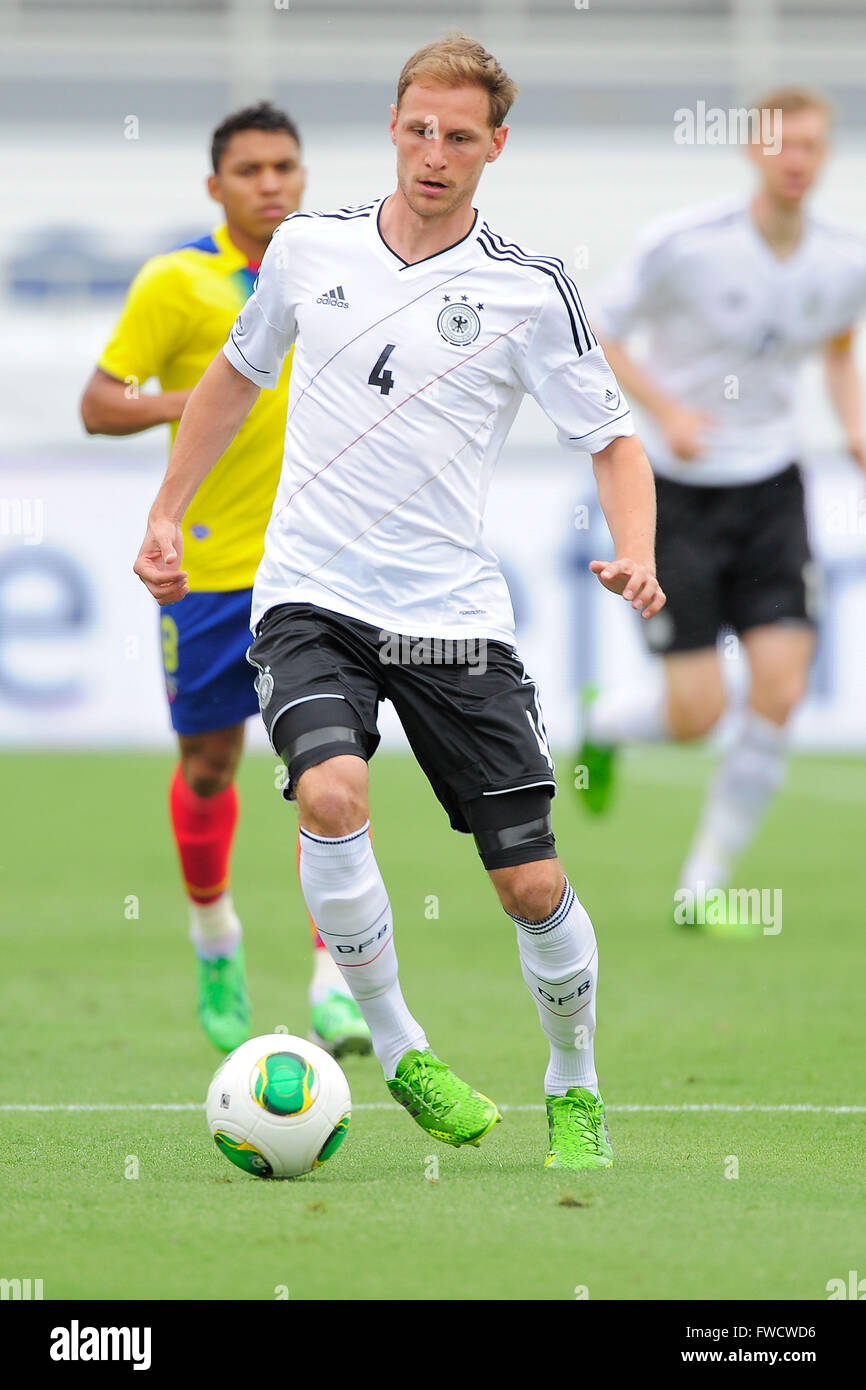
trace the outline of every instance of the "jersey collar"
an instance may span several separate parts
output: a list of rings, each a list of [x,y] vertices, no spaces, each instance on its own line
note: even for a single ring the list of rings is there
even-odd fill
[[[245,254],[234,244],[229,235],[227,224],[223,224],[212,231],[213,239],[220,251],[230,262],[234,262],[231,269],[247,268],[250,264]]]
[[[752,197],[746,201],[746,214],[750,236],[759,254],[768,266],[778,273],[785,273],[792,267],[798,265],[805,252],[810,249],[814,225],[809,209],[804,209],[802,214],[801,233],[798,243],[788,256],[780,257],[765,238],[758,227],[752,209]]]
[[[451,258],[465,253],[466,249],[475,242],[484,223],[484,219],[479,209],[474,205],[475,221],[467,233],[452,245],[417,262],[407,263],[386,243],[380,229],[380,215],[383,205],[390,193],[379,199],[373,210],[370,221],[371,229],[371,241],[379,257],[394,270],[408,278],[414,273],[430,267],[437,269],[450,262]]]

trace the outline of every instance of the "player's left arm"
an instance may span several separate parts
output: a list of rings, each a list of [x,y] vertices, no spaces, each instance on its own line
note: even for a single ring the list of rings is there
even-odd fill
[[[656,496],[653,474],[645,452],[638,438],[632,435],[616,437],[604,448],[592,456],[599,498],[615,547],[615,559],[609,561],[593,560],[589,567],[605,588],[621,596],[646,618],[654,617],[667,601],[655,574],[655,555]]]
[[[862,469],[866,472],[866,433],[863,414],[862,385],[853,347],[854,334],[853,329],[828,341],[824,348],[825,377],[828,393],[844,431],[846,443],[849,452]]]
[[[647,456],[633,429],[629,407],[589,325],[576,287],[559,263],[559,274],[551,275],[531,335],[522,352],[518,368],[523,383],[555,425],[561,445],[591,454],[600,503],[615,545],[615,558],[611,561],[593,561],[590,567],[604,587],[626,599],[646,619],[656,614],[666,601],[656,578],[654,552],[656,512],[655,484]]]

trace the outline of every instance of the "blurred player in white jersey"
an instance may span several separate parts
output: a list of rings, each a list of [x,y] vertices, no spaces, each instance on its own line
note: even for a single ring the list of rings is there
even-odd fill
[[[162,604],[183,596],[180,520],[195,488],[233,436],[261,388],[274,385],[291,344],[295,343],[283,469],[254,590],[250,655],[268,736],[289,767],[286,798],[298,800],[301,830],[300,877],[306,902],[372,1031],[373,1045],[392,1094],[430,1135],[450,1144],[477,1144],[500,1118],[495,1104],[459,1079],[433,1051],[400,992],[388,895],[368,836],[368,762],[378,745],[377,708],[391,699],[417,758],[456,831],[473,834],[481,859],[516,930],[521,966],[550,1049],[545,1081],[549,1127],[548,1167],[603,1168],[613,1161],[593,1059],[597,951],[593,927],[557,859],[550,812],[555,780],[536,689],[516,655],[511,601],[497,560],[483,539],[483,504],[496,459],[524,392],[539,400],[565,444],[591,454],[617,558],[598,567],[600,582],[650,618],[665,602],[653,570],[654,500],[651,470],[619,391],[561,261],[527,252],[490,230],[472,202],[483,168],[502,153],[515,85],[492,56],[467,36],[455,35],[410,57],[400,77],[390,131],[397,150],[397,190],[364,206],[290,217],[279,227],[263,261],[256,289],[186,408],[168,472],[153,508],[136,570]]]
[[[730,626],[741,641],[750,669],[749,703],[717,773],[684,866],[680,886],[695,892],[728,887],[736,859],[751,844],[771,798],[783,782],[790,716],[805,693],[814,645],[814,569],[807,536],[795,416],[797,370],[809,352],[823,352],[828,390],[853,459],[866,470],[861,387],[852,350],[853,324],[866,302],[866,240],[807,211],[803,205],[826,160],[831,112],[823,97],[799,87],[769,93],[758,108],[771,116],[775,149],[757,142],[747,145],[758,191],[668,217],[645,231],[629,261],[602,287],[594,310],[602,344],[618,381],[643,410],[642,433],[657,480],[657,567],[668,605],[644,630],[650,649],[664,657],[665,689],[657,700],[640,691],[588,693],[579,762],[588,772],[580,797],[596,813],[609,805],[616,745],[632,740],[701,738],[712,730],[725,709],[726,695],[717,637]],[[632,329],[648,328],[647,350],[638,363],[625,346]]]

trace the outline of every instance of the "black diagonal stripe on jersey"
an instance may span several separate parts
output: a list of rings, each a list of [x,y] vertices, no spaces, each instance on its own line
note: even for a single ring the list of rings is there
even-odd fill
[[[537,269],[547,265],[557,276],[561,277],[561,284],[570,296],[573,306],[586,333],[589,350],[598,343],[592,332],[576,286],[559,258],[527,252],[515,243],[506,242],[500,234],[494,233],[485,222],[484,229],[490,239],[491,246],[504,252],[509,252],[520,257],[528,264],[536,265]]]
[[[578,355],[583,355],[586,349],[582,343],[573,309],[560,284],[554,271],[535,262],[532,267],[548,275],[553,279],[563,301],[568,316],[575,348]],[[495,261],[503,261],[510,262],[516,265],[526,267],[528,263],[514,256],[499,251],[485,243],[483,232],[478,235],[478,244],[488,257]]]
[[[364,336],[376,329],[393,317],[407,309],[426,296],[435,294],[445,286],[471,272],[472,268],[467,268],[448,277],[433,287],[424,290],[362,329],[344,343],[319,367],[301,393],[287,416],[287,424],[291,419],[307,392],[318,379],[321,374],[345,351]]]
[[[575,346],[579,355],[597,346],[597,341],[589,326],[575,286],[570,280],[560,262],[553,258],[546,262],[545,258],[514,254],[496,245],[486,227],[478,234],[478,243],[483,251],[493,260],[507,261],[517,265],[536,269],[552,278],[562,299],[568,314]],[[581,340],[581,330],[585,344]]]
[[[584,352],[578,322],[588,351],[598,343],[591,330],[576,288],[559,260],[553,257],[531,256],[512,244],[503,242],[501,236],[494,240],[494,234],[486,227],[479,235],[479,242],[486,253],[494,259],[508,260],[516,264],[536,269],[552,277],[569,314],[575,343],[580,355]]]
[[[507,330],[497,334],[488,342],[454,364],[408,395],[342,448],[319,469],[311,474],[290,496],[278,512],[273,512],[272,521],[276,519],[291,503],[295,496],[336,462],[348,451],[394,415],[410,402],[432,386],[450,375],[521,327],[528,320],[524,317]]]

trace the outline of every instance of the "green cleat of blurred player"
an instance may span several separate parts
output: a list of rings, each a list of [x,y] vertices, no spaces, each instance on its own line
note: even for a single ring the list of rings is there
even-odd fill
[[[336,1058],[351,1054],[367,1055],[372,1049],[371,1033],[356,1002],[339,989],[330,989],[324,997],[312,1006],[312,1028],[310,1034],[310,1039]]]
[[[422,1129],[438,1140],[456,1146],[468,1144],[478,1147],[482,1138],[502,1119],[496,1105],[487,1097],[477,1092],[453,1073],[446,1063],[427,1050],[409,1049],[397,1064],[395,1076],[387,1082],[391,1095],[405,1107]]]
[[[545,1160],[545,1168],[579,1171],[610,1167],[613,1163],[613,1153],[609,1138],[603,1101],[583,1086],[567,1089],[565,1095],[547,1097],[546,1104],[549,1132],[549,1151]]]
[[[232,1051],[250,1036],[251,1012],[250,1003],[246,988],[243,949],[242,944],[231,956],[210,959],[199,957],[199,1017],[206,1034],[216,1047],[226,1052]]]
[[[751,901],[752,894],[738,889],[718,889],[699,880],[696,893],[690,889],[678,888],[675,893],[672,920],[675,929],[706,937],[714,937],[725,940],[754,940],[762,937],[764,929],[760,919],[760,908]]]
[[[576,756],[574,772],[574,784],[581,802],[592,814],[601,815],[609,808],[612,792],[617,750],[615,746],[600,744],[585,735]],[[587,711],[599,693],[597,687],[587,687],[583,694],[582,703],[584,729],[587,722]]]

